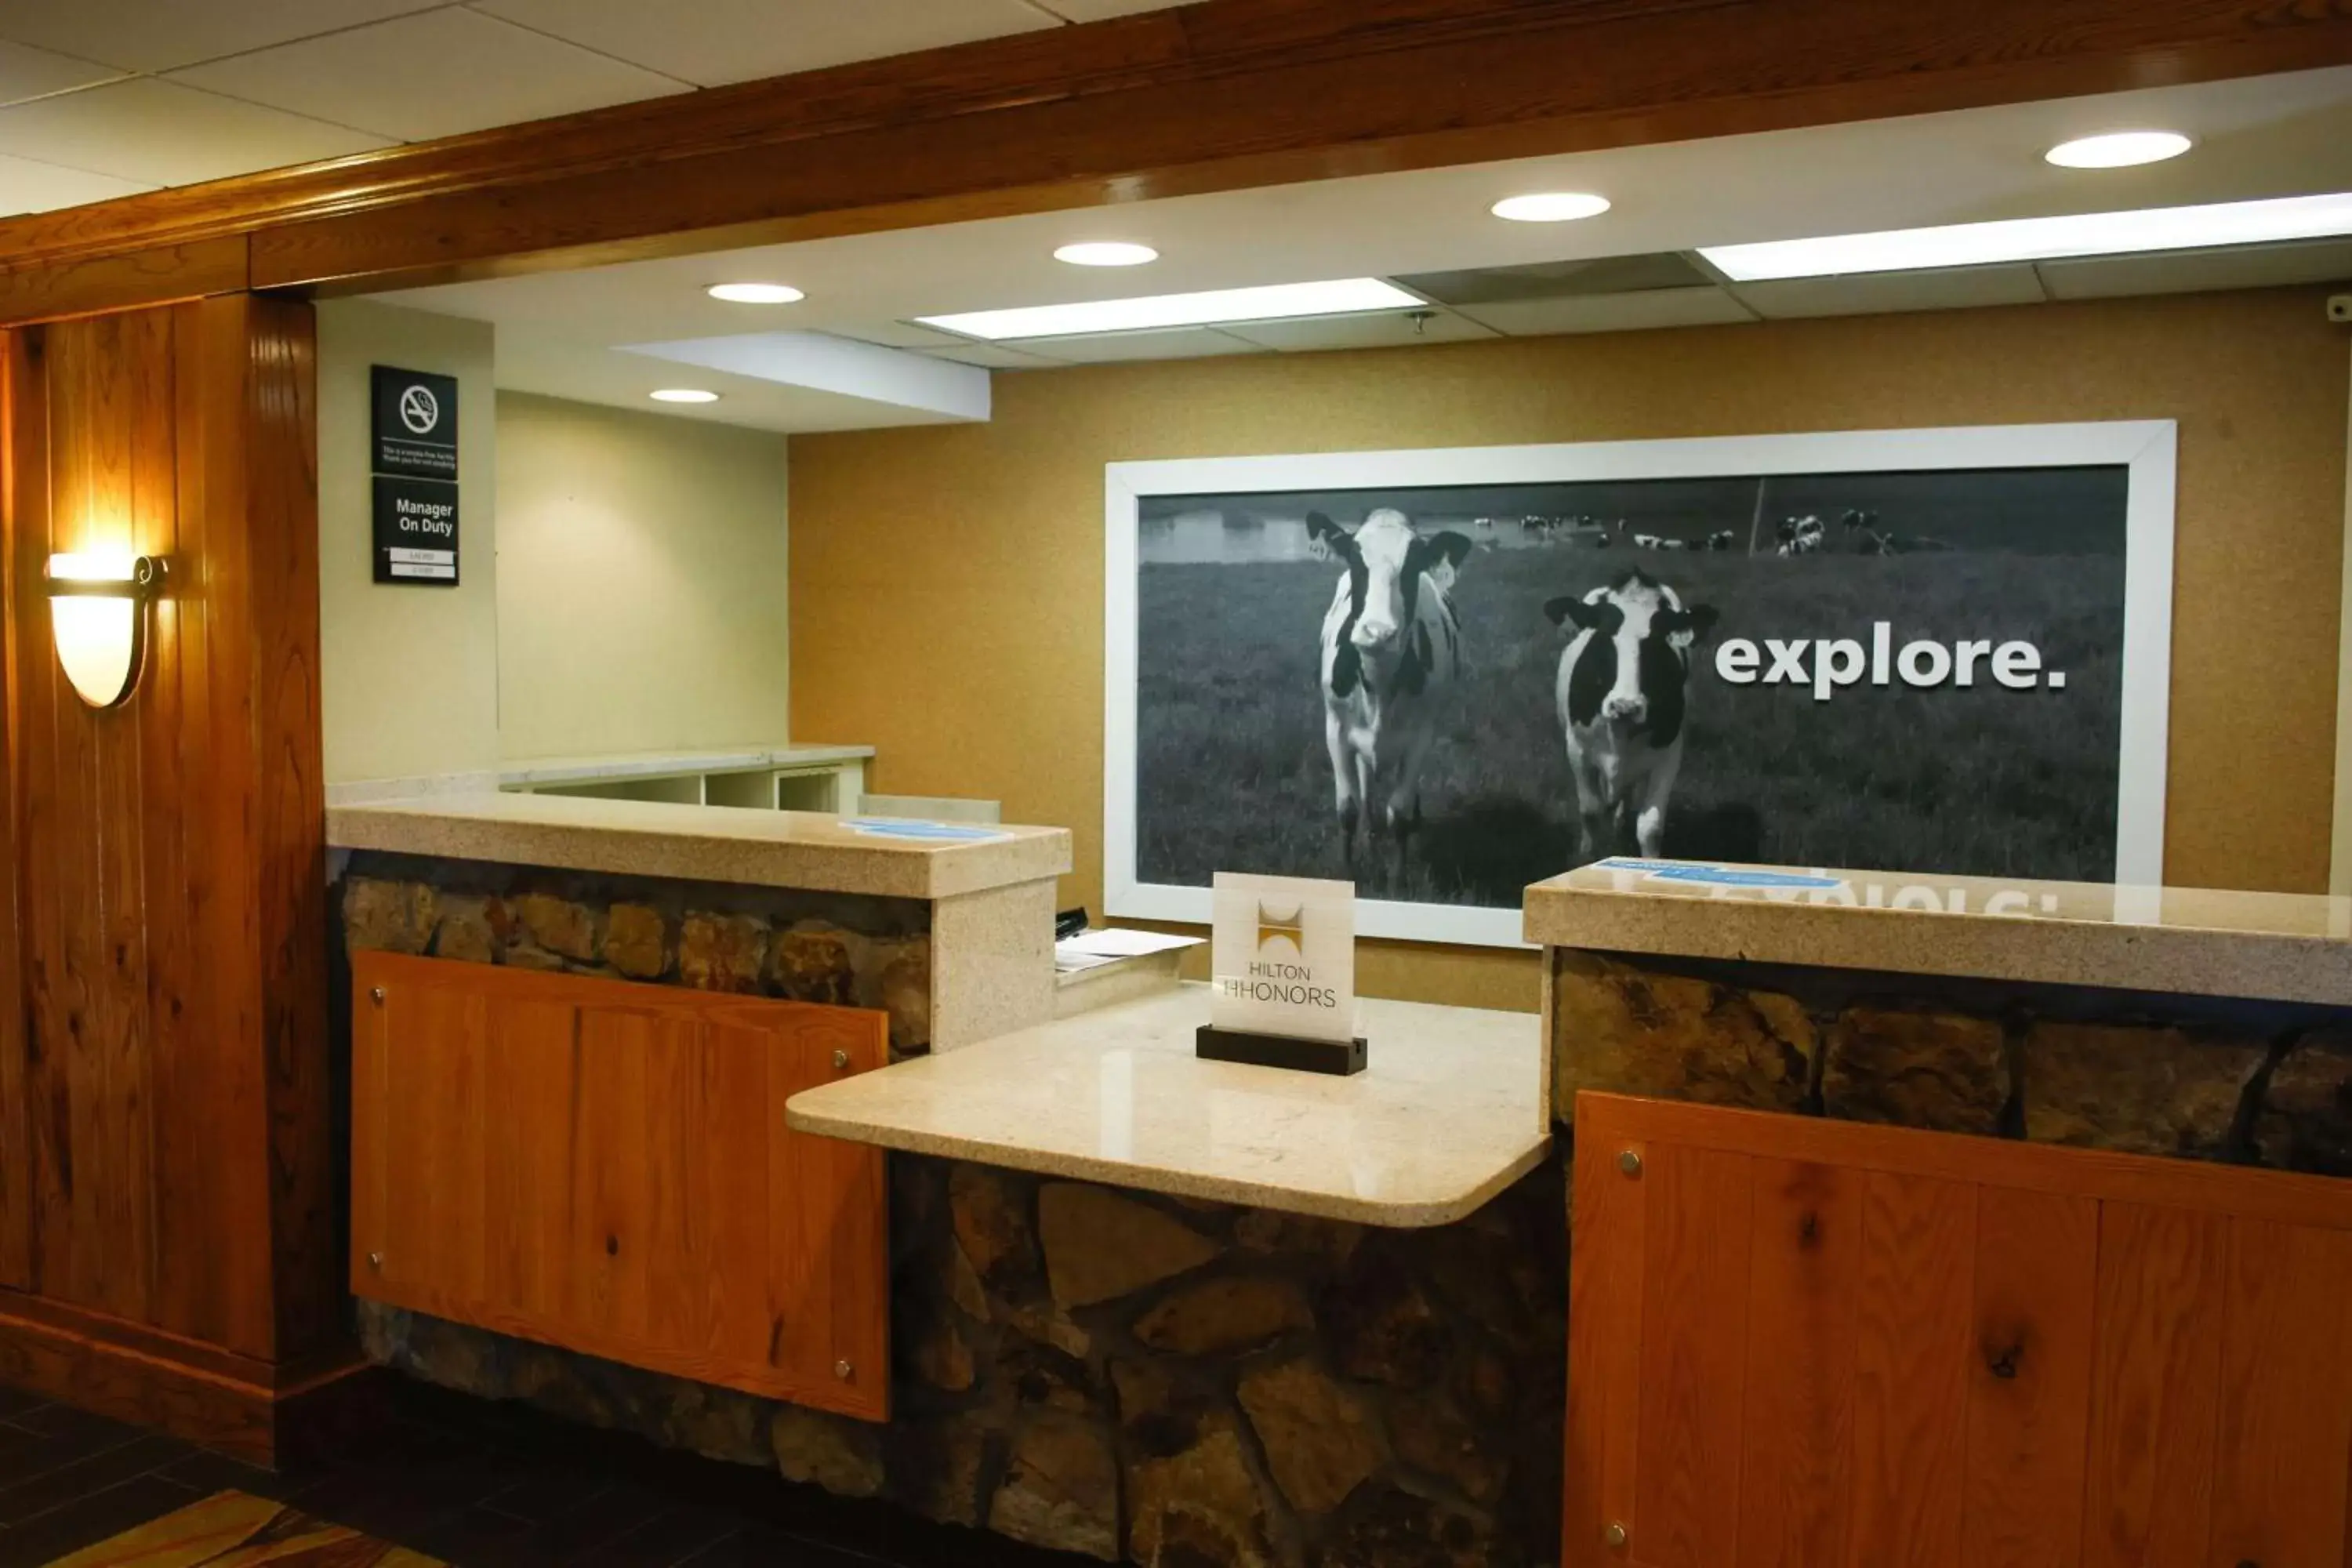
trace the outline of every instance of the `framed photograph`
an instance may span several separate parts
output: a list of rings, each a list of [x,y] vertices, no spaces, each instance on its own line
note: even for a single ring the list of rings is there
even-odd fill
[[[1610,854],[2141,884],[2162,881],[2176,434],[2171,422],[2115,422],[1129,462],[1107,467],[1105,875],[1108,915],[1205,923],[1216,870],[1356,880],[1361,935],[1517,946],[1526,885]]]

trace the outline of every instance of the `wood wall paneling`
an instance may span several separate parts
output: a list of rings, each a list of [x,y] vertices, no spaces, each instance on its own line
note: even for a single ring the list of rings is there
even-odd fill
[[[1580,1210],[1597,1194],[1602,1221],[1574,1236],[1565,1564],[1755,1568],[1798,1563],[2018,1568],[2343,1568],[2352,1532],[2352,1195],[2329,1180],[1585,1094],[1579,1099],[1575,1182]],[[1625,1550],[1612,1548],[1592,1501],[1605,1485],[1638,1498]],[[1619,1180],[1616,1150],[1643,1150],[1643,1179]],[[1638,1279],[1642,1289],[1593,1298],[1593,1282]]]
[[[2336,4],[2284,7],[2253,0],[1990,0],[1966,7],[1895,6],[1862,0],[1212,0],[1203,4],[644,102],[0,223],[0,255],[11,258],[0,320],[50,314],[76,288],[119,305],[120,278],[58,281],[53,273],[140,255],[167,290],[206,265],[229,277],[238,258],[206,247],[248,235],[253,287],[430,280],[536,266],[567,266],[1237,187],[1843,121],[2339,64],[2352,59],[2352,18]]]
[[[876,1149],[786,1131],[782,1105],[798,1089],[887,1063],[887,1022],[880,1013],[766,1001],[366,952],[355,957],[352,1289],[362,1296],[683,1376],[877,1420],[887,1413],[887,1269],[883,1157]]]
[[[347,1364],[332,1249],[323,975],[323,858],[316,688],[315,492],[309,480],[310,331],[308,306],[230,296],[18,330],[10,335],[5,374],[8,809],[1,830],[10,872],[0,1083],[21,1129],[0,1164],[0,1342],[19,1334],[17,1374],[268,1457],[280,1394],[324,1364]],[[169,595],[154,606],[146,674],[131,702],[103,713],[86,708],[62,676],[52,648],[42,566],[51,552],[98,546],[170,556]]]

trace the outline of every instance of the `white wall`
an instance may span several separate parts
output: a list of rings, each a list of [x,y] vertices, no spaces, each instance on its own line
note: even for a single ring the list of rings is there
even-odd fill
[[[493,330],[488,324],[349,299],[317,306],[322,689],[325,780],[331,786],[356,782],[489,773],[499,762],[498,594],[496,582]],[[373,580],[370,369],[375,363],[453,374],[459,386],[460,583],[454,587],[376,584]]]
[[[503,756],[511,760],[787,740],[789,679],[786,438],[780,435],[509,392],[497,397],[499,676]]]

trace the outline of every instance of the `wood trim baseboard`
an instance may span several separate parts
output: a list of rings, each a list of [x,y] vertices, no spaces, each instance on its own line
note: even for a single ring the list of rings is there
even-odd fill
[[[267,1466],[275,1466],[310,1433],[333,1426],[335,1407],[365,1395],[371,1368],[354,1344],[333,1347],[286,1363],[263,1363],[147,1327],[16,1291],[0,1291],[0,1383]]]

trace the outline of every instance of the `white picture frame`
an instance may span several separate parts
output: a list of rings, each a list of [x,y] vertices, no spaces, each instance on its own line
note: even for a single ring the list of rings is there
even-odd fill
[[[2116,868],[2117,883],[2155,886],[2163,880],[2177,444],[2174,421],[2152,420],[1955,427],[1496,447],[1316,453],[1116,462],[1105,467],[1104,910],[1108,916],[1206,925],[1212,917],[1211,888],[1140,882],[1137,874],[1139,546],[1141,502],[1145,497],[1720,477],[2122,466],[2128,469]],[[1495,947],[1523,947],[1520,910],[1361,900],[1357,909],[1360,936]]]

